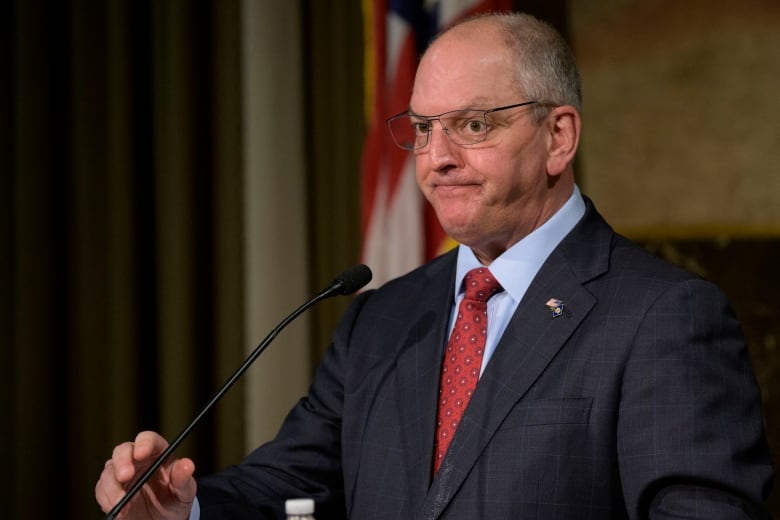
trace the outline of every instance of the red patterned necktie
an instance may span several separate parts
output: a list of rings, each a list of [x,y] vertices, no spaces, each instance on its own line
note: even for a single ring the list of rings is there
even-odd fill
[[[487,329],[487,300],[503,289],[487,268],[476,268],[468,272],[464,279],[465,295],[459,306],[456,320],[447,345],[441,373],[435,444],[434,476],[438,470],[479,378]]]

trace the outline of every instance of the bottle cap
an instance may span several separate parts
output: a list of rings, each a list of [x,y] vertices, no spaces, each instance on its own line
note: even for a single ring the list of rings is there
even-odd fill
[[[287,499],[285,502],[285,510],[287,515],[310,515],[314,513],[314,508],[315,504],[313,499],[307,498],[300,498],[298,499]]]

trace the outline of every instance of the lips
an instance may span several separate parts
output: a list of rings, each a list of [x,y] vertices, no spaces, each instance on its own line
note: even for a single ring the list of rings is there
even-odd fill
[[[433,188],[437,190],[450,191],[458,191],[464,189],[472,189],[480,187],[480,185],[476,183],[434,183]]]

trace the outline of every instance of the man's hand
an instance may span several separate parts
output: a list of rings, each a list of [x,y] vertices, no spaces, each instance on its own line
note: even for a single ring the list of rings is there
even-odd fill
[[[187,458],[170,460],[164,463],[120,513],[117,518],[128,520],[187,520],[196,494],[196,483],[193,476],[195,467],[193,461]],[[131,486],[168,446],[168,442],[158,434],[153,432],[140,432],[134,442],[126,442],[115,447],[111,458],[106,463],[95,489],[96,500],[106,514],[126,494],[126,490]]]

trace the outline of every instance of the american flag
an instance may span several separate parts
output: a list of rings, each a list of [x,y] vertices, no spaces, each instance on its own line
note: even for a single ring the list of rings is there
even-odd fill
[[[432,209],[423,198],[415,183],[413,155],[394,146],[385,123],[386,118],[407,109],[418,58],[438,31],[465,16],[486,11],[511,11],[512,0],[363,0],[365,39],[365,87],[367,133],[363,149],[361,199],[362,261],[371,267],[373,274],[372,286],[376,286],[415,267],[454,246],[439,226]]]

